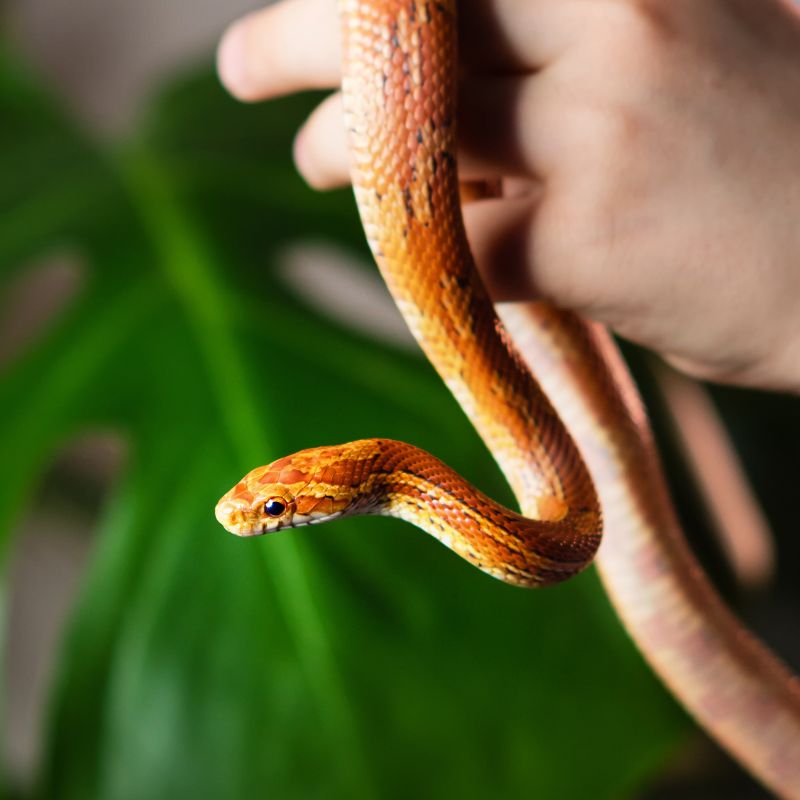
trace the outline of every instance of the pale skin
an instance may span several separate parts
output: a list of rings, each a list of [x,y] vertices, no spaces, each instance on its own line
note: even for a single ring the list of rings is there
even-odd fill
[[[460,172],[465,179],[502,179],[504,197],[471,203],[465,210],[468,234],[478,264],[496,300],[544,298],[606,324],[622,336],[649,347],[689,374],[714,380],[800,393],[800,17],[777,0],[471,0],[460,4],[463,75],[459,122],[461,131]],[[285,0],[233,23],[220,43],[218,65],[221,81],[238,99],[255,101],[310,88],[336,88],[340,79],[339,27],[335,0]],[[319,190],[342,185],[348,181],[346,143],[339,95],[335,92],[314,111],[297,135],[294,160],[305,179]]]

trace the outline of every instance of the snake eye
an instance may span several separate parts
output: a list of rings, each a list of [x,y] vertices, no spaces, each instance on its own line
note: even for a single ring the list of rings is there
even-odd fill
[[[264,505],[264,512],[271,517],[277,517],[283,514],[286,509],[286,503],[281,499],[276,497],[274,498],[270,498]]]

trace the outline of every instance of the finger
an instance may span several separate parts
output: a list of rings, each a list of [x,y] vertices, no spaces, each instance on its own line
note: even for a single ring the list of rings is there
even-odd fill
[[[294,144],[294,159],[298,170],[308,184],[317,189],[323,190],[345,185],[349,182],[349,165],[348,148],[341,94],[335,93],[326,99],[314,110],[296,136]]]
[[[552,92],[545,86],[540,86],[541,77],[533,76],[472,79],[461,93],[459,113],[459,174],[463,180],[488,180],[510,176],[528,179],[542,175],[546,168],[544,153],[553,149],[552,142],[558,126],[549,109],[559,108],[547,98]],[[311,115],[299,133],[295,143],[295,160],[302,175],[314,188],[325,189],[345,184],[348,180],[347,142],[344,129],[341,95],[336,93],[322,103]]]
[[[496,302],[524,302],[543,299],[560,307],[573,310],[607,324],[614,322],[609,316],[619,297],[619,283],[614,284],[599,274],[595,264],[588,264],[575,258],[569,243],[571,216],[566,216],[556,203],[552,189],[545,184],[529,185],[527,195],[485,200],[464,207],[463,212],[467,234],[473,256],[490,293]]]
[[[459,17],[459,36],[461,60],[470,67],[486,70],[503,72],[539,69],[555,60],[574,40],[598,12],[598,3],[575,2],[571,0],[474,0],[461,5]]]
[[[340,81],[340,28],[335,0],[286,0],[248,15],[233,23],[225,33],[218,48],[217,65],[220,79],[229,92],[239,99],[249,101],[264,99],[304,89],[335,87]]]
[[[531,108],[537,76],[469,77],[460,91],[458,111],[459,164],[466,177],[516,176],[529,177],[537,174],[535,133],[532,129],[533,124],[539,125],[535,109]]]
[[[297,135],[294,146],[294,157],[297,168],[306,181],[316,189],[324,190],[342,186],[349,182],[348,144],[345,129],[341,93],[336,93],[325,100],[314,110]],[[461,149],[459,153],[458,162],[459,175],[462,180],[475,181],[493,180],[511,172],[502,172],[508,165],[510,151],[502,151],[500,157],[484,159],[470,151]]]
[[[231,93],[243,100],[258,100],[308,88],[333,88],[339,84],[341,70],[340,27],[335,0],[285,0],[249,15],[232,24],[221,41],[218,52],[218,69],[222,82]],[[460,50],[464,64],[479,71],[516,72],[539,68],[555,59],[574,39],[596,12],[582,3],[548,0],[473,0],[460,14]]]
[[[543,293],[536,283],[528,266],[531,233],[536,209],[541,196],[541,189],[528,196],[482,200],[464,207],[463,212],[470,248],[486,285],[495,302],[516,301],[526,301],[542,297]]]

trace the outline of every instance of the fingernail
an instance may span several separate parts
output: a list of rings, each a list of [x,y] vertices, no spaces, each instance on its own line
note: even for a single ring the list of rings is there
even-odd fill
[[[225,33],[219,45],[217,56],[217,69],[219,77],[224,87],[234,96],[243,99],[246,94],[247,75],[245,57],[245,44],[244,25],[240,22],[233,24]]]

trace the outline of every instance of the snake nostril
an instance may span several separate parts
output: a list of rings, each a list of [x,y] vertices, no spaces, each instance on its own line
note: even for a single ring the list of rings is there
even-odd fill
[[[215,515],[218,522],[225,528],[231,532],[235,532],[233,529],[237,528],[243,521],[243,509],[241,505],[235,501],[223,498],[217,505],[215,509]]]

